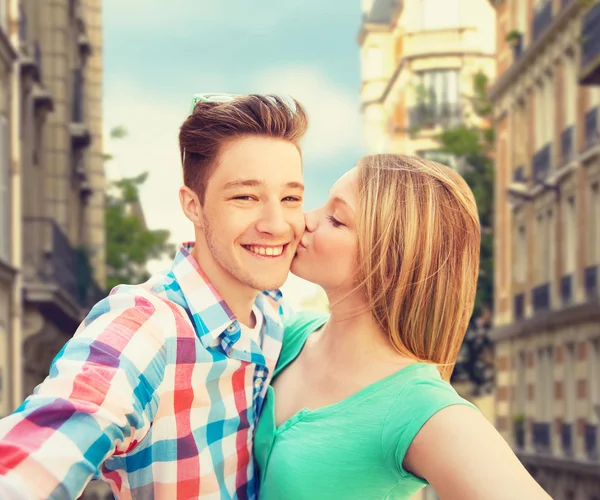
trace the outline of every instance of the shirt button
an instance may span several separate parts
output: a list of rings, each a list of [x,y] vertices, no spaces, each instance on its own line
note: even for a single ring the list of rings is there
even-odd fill
[[[257,388],[261,387],[263,380],[261,378],[257,378],[255,381],[254,386],[255,384],[255,388]]]
[[[233,323],[229,325],[226,330],[229,333],[233,333],[236,329],[236,327],[234,323]]]

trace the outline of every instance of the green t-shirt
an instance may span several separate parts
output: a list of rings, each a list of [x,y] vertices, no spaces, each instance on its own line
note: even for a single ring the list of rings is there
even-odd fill
[[[458,404],[474,406],[459,396],[451,385],[442,380],[436,367],[430,364],[416,363],[370,385],[342,401],[312,411],[304,409],[276,428],[274,412],[274,390],[269,387],[255,436],[254,455],[261,474],[259,500],[408,499],[428,483],[403,469],[402,465],[407,449],[422,426],[438,411],[448,406]],[[283,348],[273,378],[298,356],[308,336],[327,321],[328,315],[311,312],[305,312],[293,316],[286,325]]]

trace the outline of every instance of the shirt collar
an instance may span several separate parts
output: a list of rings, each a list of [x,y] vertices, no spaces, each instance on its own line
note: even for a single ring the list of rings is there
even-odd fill
[[[224,333],[228,336],[238,337],[231,343],[234,343],[239,337],[239,325],[235,316],[229,307],[211,283],[191,253],[195,243],[183,243],[179,248],[172,265],[172,272],[179,286],[184,297],[198,336],[204,347],[208,347]],[[281,299],[281,292],[276,290],[257,295],[256,305],[264,315],[272,317],[280,325],[281,319],[278,313],[278,303]]]

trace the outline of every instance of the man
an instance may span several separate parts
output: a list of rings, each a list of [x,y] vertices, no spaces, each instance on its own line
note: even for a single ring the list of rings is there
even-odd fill
[[[278,288],[285,280],[304,227],[302,165],[298,143],[307,128],[306,117],[301,105],[270,96],[229,96],[204,94],[196,97],[192,113],[181,127],[179,138],[185,180],[179,194],[183,211],[195,228],[195,244],[181,245],[169,273],[156,276],[140,286],[122,285],[113,290],[108,298],[96,305],[54,361],[49,376],[15,413],[0,421],[0,499],[76,499],[93,476],[107,481],[118,498],[129,499],[255,498],[256,480],[252,457],[253,430],[281,347],[283,307],[279,291],[259,292]]]

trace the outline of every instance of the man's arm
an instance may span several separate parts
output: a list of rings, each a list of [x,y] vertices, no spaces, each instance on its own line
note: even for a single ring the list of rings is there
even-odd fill
[[[48,377],[14,413],[0,421],[0,491],[18,491],[21,499],[76,499],[109,456],[128,452],[145,436],[153,419],[152,409],[158,397],[157,389],[163,378],[166,361],[164,335],[158,318],[161,300],[117,292],[95,306],[76,333],[54,360]]]

